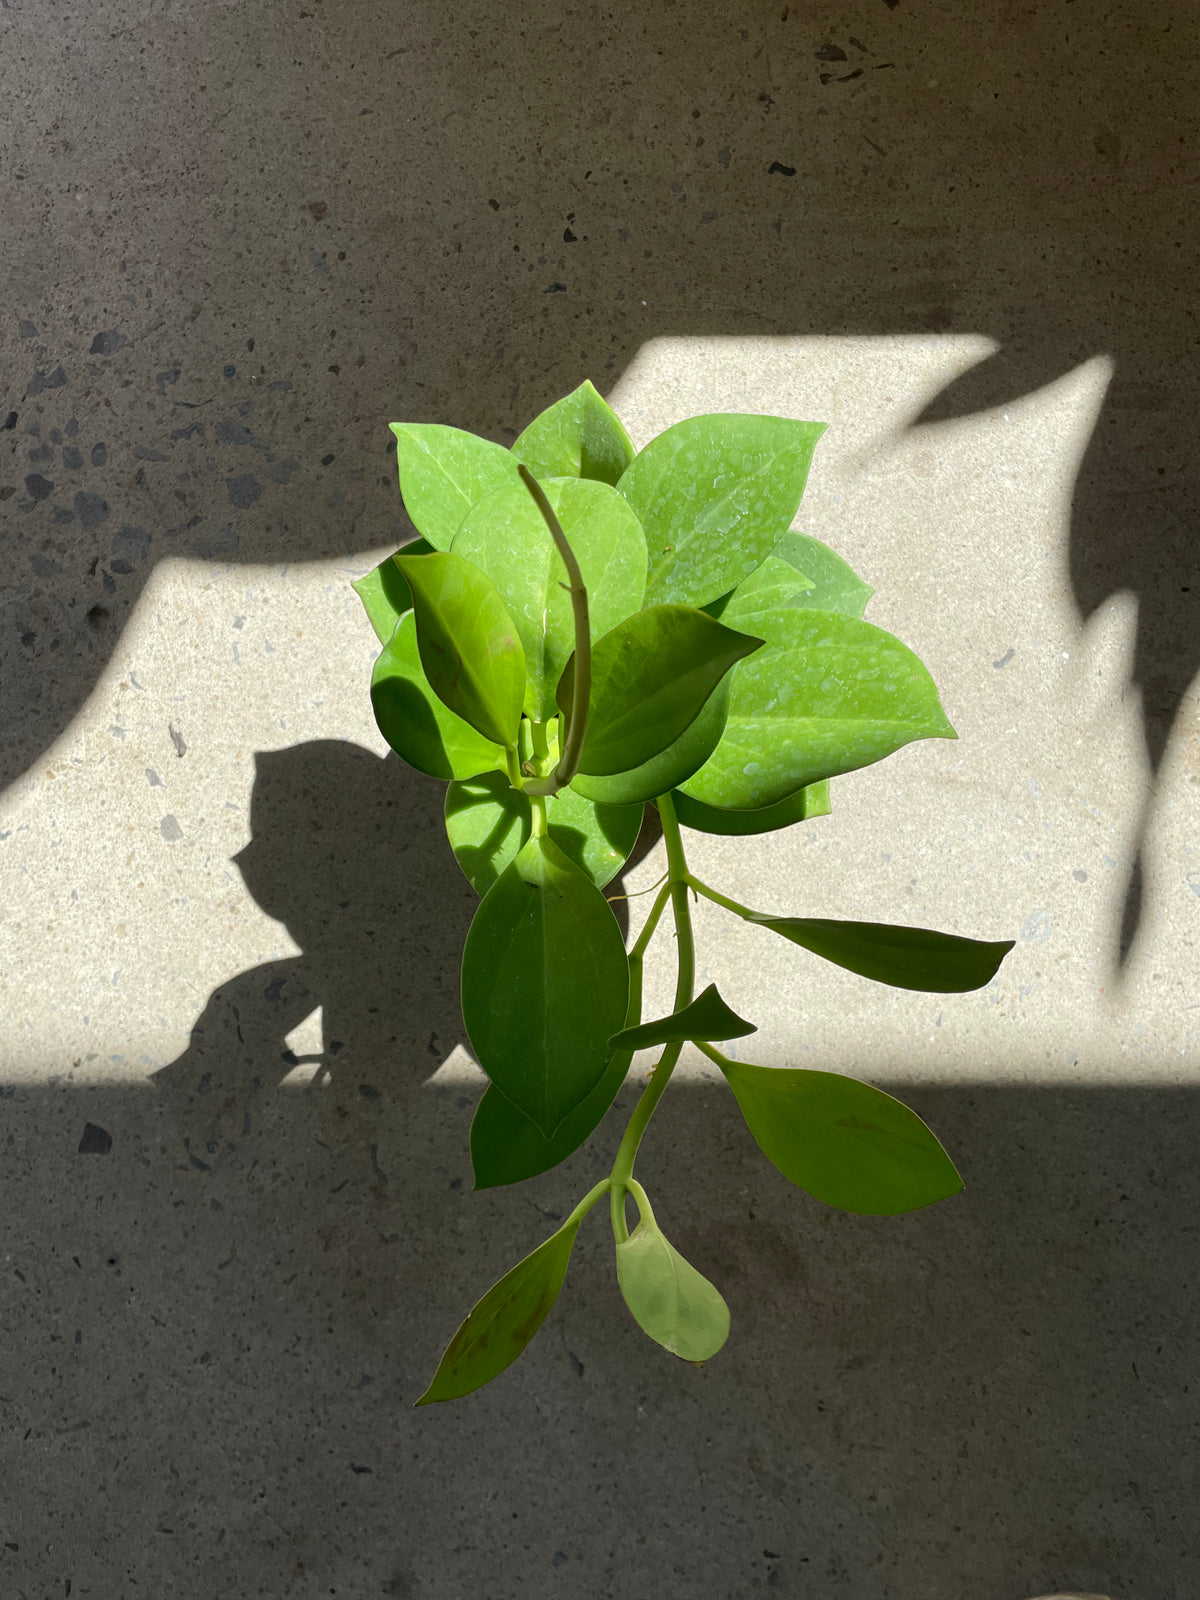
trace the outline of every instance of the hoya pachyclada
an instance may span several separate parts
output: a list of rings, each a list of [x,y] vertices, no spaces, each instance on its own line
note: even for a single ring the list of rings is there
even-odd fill
[[[917,928],[758,911],[734,901],[689,872],[682,829],[727,835],[764,833],[829,813],[829,780],[878,761],[917,739],[955,737],[928,671],[903,643],[862,616],[873,591],[821,540],[791,530],[824,424],[758,415],[706,414],[675,423],[638,452],[603,397],[587,382],[535,418],[509,449],[444,424],[394,423],[403,504],[420,536],[355,584],[381,645],[370,685],[375,718],[388,744],[411,766],[445,783],[449,846],[481,899],[464,946],[461,990],[466,1033],[489,1083],[471,1123],[471,1156],[477,1189],[514,1183],[552,1169],[586,1142],[610,1107],[638,1049],[662,1052],[627,1126],[610,1174],[583,1198],[559,1228],[486,1292],[452,1339],[421,1402],[459,1398],[488,1382],[518,1358],[556,1301],[584,1215],[607,1195],[621,1291],[636,1322],[668,1351],[695,1363],[714,1355],[728,1337],[729,1312],[719,1293],[667,1240],[633,1171],[640,1142],[686,1043],[718,1065],[761,1151],[795,1184],[829,1206],[886,1216],[926,1206],[962,1188],[954,1165],[928,1126],[888,1093],[837,1073],[734,1062],[718,1046],[756,1032],[711,985],[697,996],[690,892],[867,980],[910,989],[956,994],[988,984],[1013,941],[983,941]],[[628,952],[604,890],[634,850],[647,803],[658,810],[668,868],[638,938]],[[677,974],[671,1014],[642,1019],[642,961],[668,906],[674,923]]]

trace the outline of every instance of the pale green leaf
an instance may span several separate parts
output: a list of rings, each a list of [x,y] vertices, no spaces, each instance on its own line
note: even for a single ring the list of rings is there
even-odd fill
[[[525,463],[539,480],[561,476],[598,480],[614,486],[635,456],[634,448],[621,422],[588,380],[574,391],[542,412],[521,434],[511,447],[514,457]]]
[[[510,482],[519,483],[516,458],[504,447],[463,430],[439,424],[391,423],[390,427],[396,438],[400,486],[405,508],[415,528],[437,550],[448,550],[459,525],[472,506],[488,492]]]

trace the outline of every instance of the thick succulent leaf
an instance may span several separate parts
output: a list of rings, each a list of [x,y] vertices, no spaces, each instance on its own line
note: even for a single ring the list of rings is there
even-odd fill
[[[1016,941],[985,942],[930,930],[897,925],[812,918],[778,917],[760,913],[750,919],[833,963],[872,980],[897,987],[926,992],[959,993],[977,989],[989,983]]]
[[[482,737],[473,727],[449,710],[432,690],[420,662],[414,615],[410,612],[401,618],[393,635],[377,659],[371,679],[371,701],[377,725],[391,748],[407,763],[423,773],[442,779],[465,779],[505,765],[505,752],[499,745]]]
[[[617,1245],[616,1256],[620,1289],[629,1309],[642,1330],[671,1353],[691,1362],[704,1362],[719,1351],[728,1337],[730,1322],[728,1307],[719,1292],[672,1246],[653,1221],[643,1218],[628,1238]]]
[[[797,513],[814,447],[826,425],[774,417],[742,415],[708,415],[690,418],[667,429],[638,454],[618,484],[644,526],[650,553],[646,605],[676,602],[702,607],[732,589],[760,565]]]
[[[633,1053],[622,1049],[613,1054],[599,1083],[574,1110],[567,1115],[549,1140],[538,1127],[492,1086],[488,1087],[478,1105],[471,1125],[470,1146],[476,1190],[519,1182],[554,1168],[577,1150],[601,1122],[625,1080]],[[630,988],[625,1025],[634,1027],[641,1013],[641,963],[630,968]]]
[[[751,631],[751,620],[769,616],[780,609],[812,608],[810,597],[813,587],[812,581],[784,560],[770,554],[759,568],[742,582],[726,600],[720,611],[720,619],[728,626]]]
[[[528,840],[532,830],[531,806],[527,795],[512,788],[505,773],[497,771],[448,787],[444,814],[448,837],[460,867],[480,896],[486,893]],[[618,873],[634,847],[642,823],[641,806],[596,806],[568,788],[545,800],[550,839],[601,889]]]
[[[488,492],[509,482],[520,484],[517,461],[507,449],[469,432],[440,424],[391,423],[391,430],[396,437],[400,488],[408,516],[421,535],[437,550],[448,550],[455,533],[469,509]]]
[[[540,1328],[561,1290],[580,1223],[565,1225],[500,1279],[471,1310],[445,1351],[429,1387],[416,1404],[421,1405],[461,1398],[488,1383],[518,1358]]]
[[[395,563],[394,556],[390,556],[361,578],[352,582],[352,588],[358,593],[373,629],[382,644],[387,644],[394,632],[399,619],[412,608],[411,592],[406,581]],[[423,538],[412,542],[396,553],[406,555],[431,553],[432,547]]]
[[[768,806],[820,780],[872,764],[917,739],[956,736],[940,704],[934,682],[918,658],[890,634],[857,619],[830,612],[785,609],[759,621],[768,646],[738,665],[732,676],[728,717],[722,739],[705,766],[681,787],[694,798],[711,806],[747,810]]]
[[[460,556],[436,551],[430,555],[396,557],[396,561],[413,594],[420,658],[427,678],[441,701],[486,738],[515,749],[524,693],[525,665],[522,645],[504,602],[486,575]]]
[[[660,754],[689,727],[729,668],[760,647],[763,641],[731,630],[695,608],[663,604],[630,616],[595,642],[592,652],[592,681],[586,735],[579,764],[581,773],[602,776],[626,772]],[[572,656],[558,686],[558,703],[565,713],[570,711],[575,666]]]
[[[540,479],[563,476],[595,480],[615,486],[635,455],[634,447],[619,419],[588,380],[539,415],[514,442],[511,453]]]
[[[916,1114],[885,1092],[844,1075],[815,1070],[775,1068],[725,1061],[721,1066],[750,1129],[764,1154],[796,1185],[826,1203],[851,1212],[889,1216],[922,1207],[960,1191],[963,1183],[941,1144]]]
[[[637,767],[613,776],[591,776],[577,773],[570,788],[598,803],[624,804],[651,799],[668,792],[703,766],[718,743],[724,728],[729,696],[729,678],[728,674],[716,688],[699,714],[679,738],[664,751]]]
[[[524,710],[534,720],[542,723],[556,716],[555,689],[575,645],[574,617],[564,565],[535,502],[522,482],[488,494],[468,513],[453,542],[453,551],[486,573],[506,604],[524,648],[526,675]],[[641,607],[645,588],[646,546],[641,526],[628,503],[608,484],[578,478],[558,478],[542,485],[579,564],[588,594],[592,637],[608,631]]]
[[[550,1139],[566,1116],[587,1097],[603,1077],[611,1055],[607,1042],[626,1017],[629,986],[628,960],[618,925],[600,890],[546,837],[531,839],[482,900],[467,936],[462,965],[462,1008],[467,1031],[477,1060],[494,1085]]]
[[[757,1032],[757,1027],[739,1016],[725,1003],[714,984],[710,984],[695,1000],[675,1013],[659,1019],[622,1030],[609,1040],[613,1049],[636,1051],[676,1042],[729,1040]]]
[[[752,810],[729,810],[707,805],[676,789],[673,797],[678,821],[696,831],[727,836],[748,836],[777,830],[830,813],[831,809],[828,780],[823,780],[799,790],[772,805]]]
[[[796,531],[788,531],[774,547],[771,558],[789,563],[811,583],[807,604],[813,609],[837,612],[854,617],[861,618],[874,589],[862,580],[844,560],[827,545],[813,536]]]

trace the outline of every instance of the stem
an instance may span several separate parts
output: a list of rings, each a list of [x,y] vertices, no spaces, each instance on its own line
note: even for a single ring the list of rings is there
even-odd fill
[[[611,1179],[605,1179],[596,1185],[579,1202],[561,1226],[559,1232],[578,1223],[610,1187]]]
[[[511,787],[518,790],[524,787],[525,780],[521,772],[519,755],[517,749],[509,747],[506,751],[506,767]]]
[[[674,1009],[675,1013],[692,1002],[695,971],[695,948],[688,897],[689,875],[674,807],[668,793],[655,801],[660,813],[668,862],[668,880],[650,916],[654,917],[670,894],[676,929],[678,962]],[[633,1113],[617,1153],[611,1176],[610,1202],[614,1233],[620,1243],[628,1236],[624,1213],[624,1199],[642,1137],[682,1052],[682,1043],[666,1046]],[[648,941],[644,932],[635,949],[640,956]]]
[[[531,811],[531,838],[540,838],[547,835],[548,823],[545,797],[535,794],[529,796]]]
[[[645,923],[630,953],[630,962],[641,960],[657,927],[659,921],[672,892],[672,887],[669,881],[660,888]]]
[[[535,792],[554,793],[568,785],[577,772],[585,736],[591,685],[590,627],[587,592],[577,560],[541,486],[524,464],[519,464],[518,471],[544,519],[568,574],[575,629],[575,647],[573,692],[568,735],[558,765],[550,779],[537,781]],[[548,785],[543,792],[542,782]]]
[[[688,886],[708,899],[743,918],[753,920],[761,914],[713,889],[689,873],[687,877]]]

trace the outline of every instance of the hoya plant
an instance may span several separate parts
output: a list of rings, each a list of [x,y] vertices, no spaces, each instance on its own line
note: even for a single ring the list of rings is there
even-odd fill
[[[460,986],[466,1035],[489,1082],[472,1120],[470,1150],[477,1189],[515,1183],[552,1169],[585,1143],[610,1108],[638,1050],[660,1051],[606,1178],[582,1197],[559,1228],[488,1290],[456,1332],[419,1404],[460,1398],[492,1380],[522,1353],[556,1301],[583,1218],[607,1196],[621,1294],[640,1328],[677,1357],[702,1363],[726,1342],[730,1315],[721,1294],[670,1244],[634,1171],[641,1141],[687,1043],[717,1064],[763,1154],[809,1196],[851,1212],[890,1215],[929,1205],[962,1188],[954,1163],[920,1117],[884,1091],[834,1071],[759,1066],[731,1058],[720,1045],[756,1032],[711,985],[697,995],[690,896],[696,894],[825,960],[874,981],[914,990],[957,993],[986,985],[1011,947],[930,930],[751,909],[699,879],[688,867],[684,831],[754,836],[829,813],[829,780],[878,761],[917,739],[955,737],[928,671],[906,646],[862,617],[872,590],[821,540],[791,530],[823,424],[759,415],[701,415],[673,425],[637,453],[619,419],[588,382],[538,416],[509,449],[448,425],[393,423],[403,503],[420,536],[355,584],[382,646],[370,681],[374,714],[387,743],[411,766],[445,784],[449,846],[480,899],[464,947]],[[658,810],[668,869],[630,950],[604,891],[634,849],[647,803]],[[671,1014],[642,1019],[642,963],[668,908],[675,927],[676,986]]]

